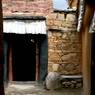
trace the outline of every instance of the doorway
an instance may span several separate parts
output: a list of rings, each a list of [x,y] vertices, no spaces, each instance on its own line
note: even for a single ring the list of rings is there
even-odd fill
[[[6,46],[4,51],[5,51],[5,55],[3,56],[7,57],[5,59],[6,64],[5,62],[6,65],[4,69],[6,71],[6,75],[4,75],[8,77],[8,81],[9,80],[11,79],[9,78],[11,74],[12,79],[10,80],[15,81],[35,81],[36,75],[36,49],[35,36],[31,35],[17,34],[4,34],[4,43],[7,44],[3,46]],[[10,55],[11,52],[11,57]]]
[[[48,45],[47,36],[45,35],[39,34],[41,35],[33,34],[18,34],[8,33],[4,33],[4,80],[7,81],[34,81],[38,80],[42,81],[44,80],[47,73],[48,56]]]
[[[15,35],[13,36],[12,45],[12,51],[13,61],[12,59],[13,66],[12,64],[13,72],[13,80],[16,81],[14,80],[19,81],[35,81],[36,67],[36,46],[35,42],[31,41],[31,39],[34,40],[34,38],[30,37],[27,35]]]

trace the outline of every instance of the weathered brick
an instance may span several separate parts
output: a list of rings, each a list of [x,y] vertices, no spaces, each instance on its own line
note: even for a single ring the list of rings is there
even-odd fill
[[[12,0],[5,1],[7,0],[3,0],[3,7],[4,5],[3,10],[3,14],[5,15],[6,14],[5,7],[5,3],[7,8],[9,7],[11,8],[6,10],[11,12],[10,13],[6,15],[13,15],[11,14],[16,12],[17,14],[17,12],[30,13],[32,12],[43,13],[43,16],[45,13],[45,16],[51,12],[52,12],[52,8],[51,5],[52,7],[52,2],[50,1],[46,1],[42,0],[36,1],[37,0],[32,1],[28,0],[29,1],[23,0],[14,0],[10,1]]]
[[[66,19],[66,21],[76,21],[76,15],[74,14],[67,14]]]
[[[52,13],[47,15],[47,19],[57,19],[57,15],[59,14],[56,13]]]
[[[51,26],[54,25],[54,20],[50,19],[49,18],[46,22],[46,24]]]
[[[62,21],[60,20],[54,20],[54,25],[57,26],[61,26],[62,25]]]
[[[59,12],[57,19],[60,20],[65,20],[65,18],[64,14],[60,14]]]

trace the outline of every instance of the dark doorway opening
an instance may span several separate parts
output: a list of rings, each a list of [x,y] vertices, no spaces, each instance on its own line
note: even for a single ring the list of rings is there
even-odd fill
[[[35,80],[36,68],[36,47],[35,42],[31,41],[31,37],[30,37],[26,35],[17,35],[13,37],[12,46],[13,44],[12,49],[13,63],[13,80],[20,81],[33,81]],[[32,39],[34,40],[33,37]]]
[[[38,34],[18,34],[8,33],[4,33],[4,80],[7,81],[38,81],[36,80],[42,81],[44,80],[47,73],[48,56],[48,44],[47,37],[46,35]]]
[[[34,40],[35,37],[30,35],[18,34],[4,34],[4,39],[7,44],[8,49],[7,50],[7,68],[8,66],[7,70],[8,68],[7,72],[8,76],[11,72],[12,75],[11,76],[13,81],[35,81],[36,71],[36,43],[34,42],[35,38]],[[12,70],[10,73],[10,63],[13,63],[11,65]],[[11,48],[11,53],[12,53],[10,57],[10,50]],[[11,62],[10,61],[11,58]]]

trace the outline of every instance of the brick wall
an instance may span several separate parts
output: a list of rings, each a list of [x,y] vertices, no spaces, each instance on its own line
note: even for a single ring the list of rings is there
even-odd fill
[[[13,15],[20,15],[24,14],[25,15],[30,15],[34,16],[37,15],[41,15],[45,16],[51,12],[52,10],[52,5],[50,4],[52,4],[51,0],[4,0],[2,1],[3,5],[3,12],[4,16]]]
[[[33,16],[42,16],[46,17],[46,23],[48,32],[48,69],[49,73],[51,71],[57,70],[57,72],[59,72],[63,74],[81,74],[82,70],[81,69],[81,33],[77,33],[76,31],[77,19],[77,11],[69,12],[64,12],[60,11],[54,12],[52,4],[52,0],[3,0],[3,15],[6,16],[20,15],[20,16],[24,15]],[[70,3],[70,7],[74,9],[74,10],[77,9],[77,2],[79,0],[74,0],[72,1],[74,2]]]

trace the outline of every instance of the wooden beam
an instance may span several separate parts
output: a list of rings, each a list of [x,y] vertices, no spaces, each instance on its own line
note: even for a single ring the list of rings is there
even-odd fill
[[[9,65],[8,68],[9,66],[8,71],[9,71],[8,75],[9,79],[8,77],[9,81],[13,81],[13,72],[12,68],[13,70],[12,66],[13,68],[12,63],[12,46],[10,44],[9,51],[9,63],[8,61]],[[12,43],[11,42],[11,44],[12,44]]]
[[[89,31],[85,30],[82,34],[82,61],[83,75],[83,86],[84,94],[82,95],[90,95],[91,91],[90,93],[91,85],[91,78],[90,80],[91,74],[90,75],[91,71],[90,69],[91,67],[91,34],[87,32]]]
[[[94,8],[91,6],[86,4],[86,8],[83,22],[82,31],[81,29],[82,35],[82,63],[83,77],[83,95],[91,95],[91,78],[90,80],[91,76],[91,34],[89,32],[89,26],[91,22],[92,16],[93,18]]]
[[[36,81],[38,81],[40,77],[40,69],[39,56],[39,46],[37,41],[36,43]]]

